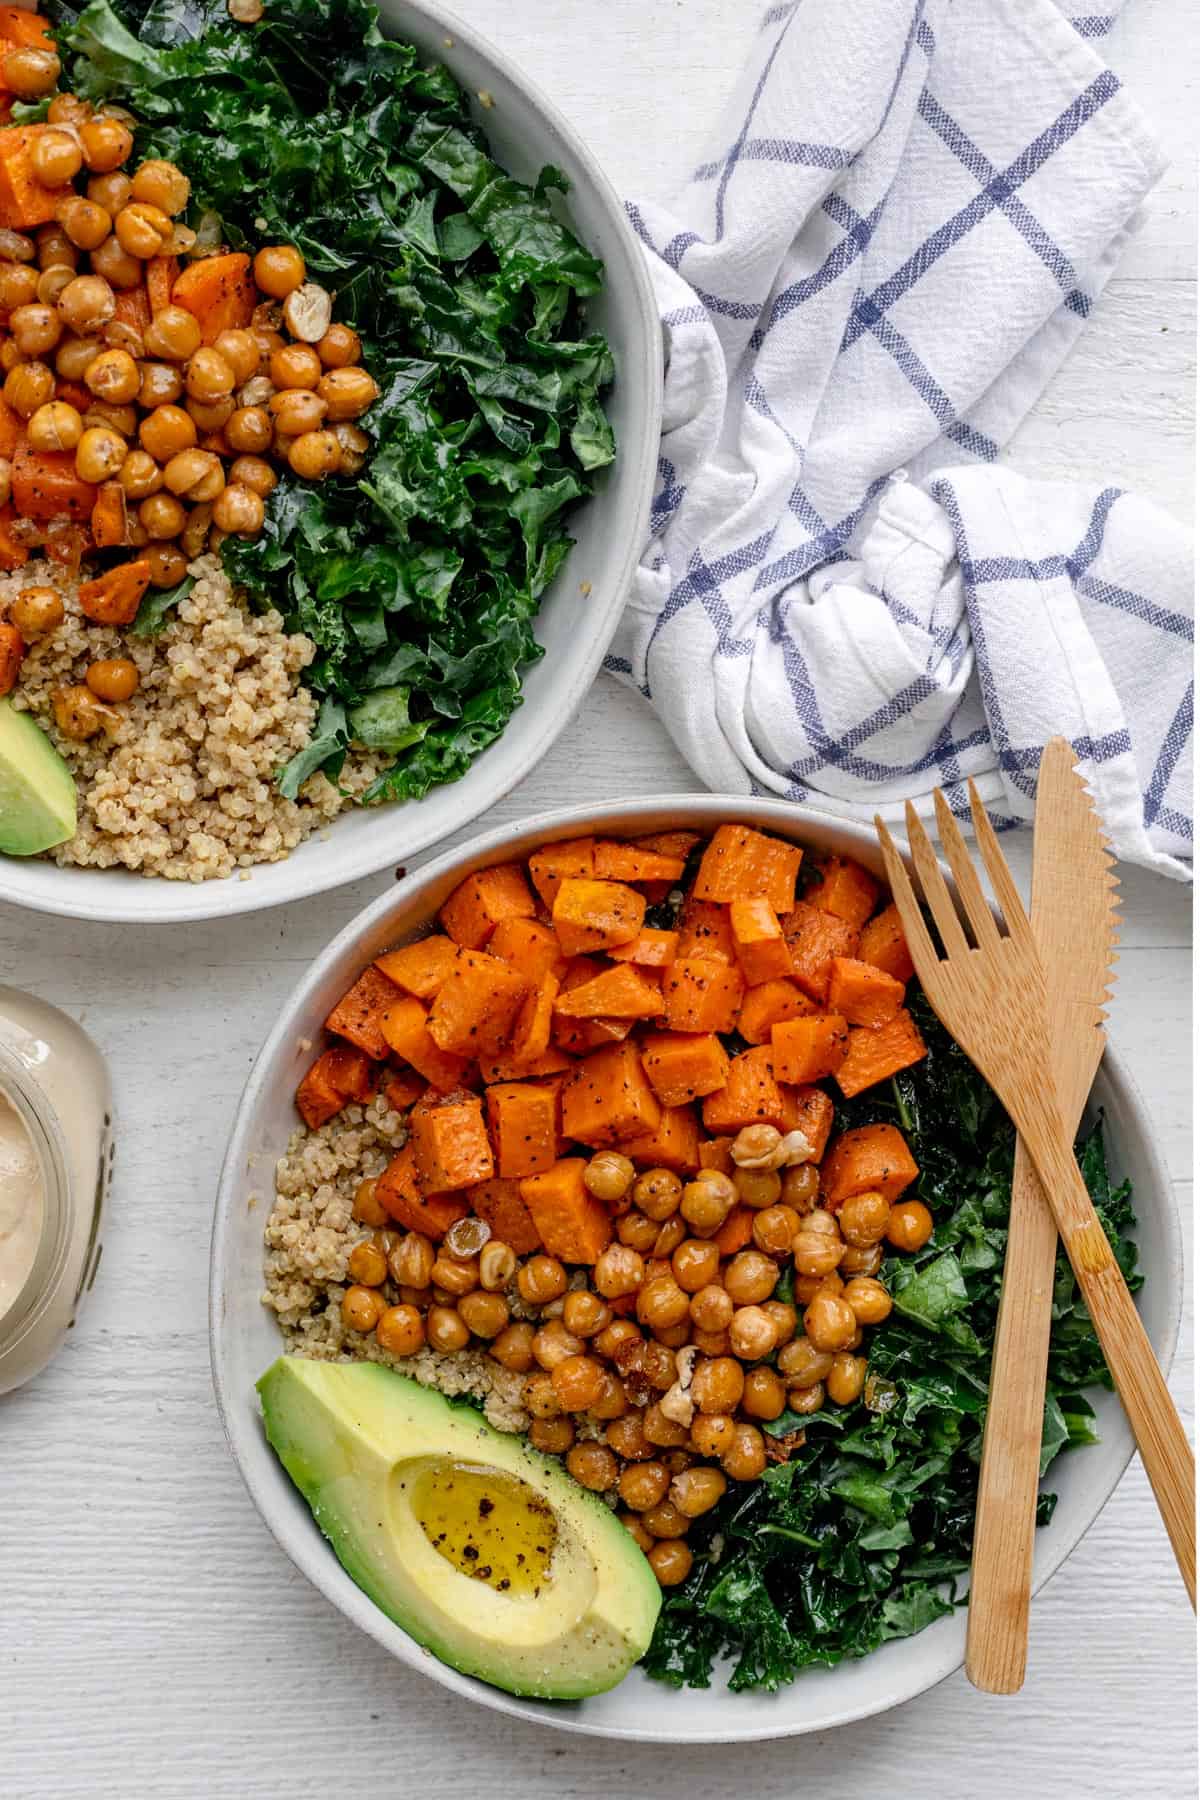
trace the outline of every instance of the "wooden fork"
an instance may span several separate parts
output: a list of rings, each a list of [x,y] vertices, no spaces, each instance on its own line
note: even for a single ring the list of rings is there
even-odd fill
[[[977,840],[1008,934],[1000,932],[949,806],[940,790],[934,796],[941,839],[975,943],[971,946],[927,835],[911,803],[906,809],[909,843],[918,881],[942,942],[940,956],[927,928],[907,870],[885,824],[877,817],[876,826],[892,891],[916,970],[933,1009],[1001,1099],[1029,1152],[1092,1319],[1143,1460],[1193,1608],[1195,1604],[1195,1470],[1192,1452],[1159,1366],[1075,1160],[1070,1133],[1063,1120],[1050,1066],[1046,979],[1022,902],[973,782],[969,797]]]

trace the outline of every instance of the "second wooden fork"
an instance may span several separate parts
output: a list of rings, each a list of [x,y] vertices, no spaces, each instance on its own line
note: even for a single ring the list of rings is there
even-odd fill
[[[941,955],[928,929],[903,860],[881,819],[876,825],[891,886],[917,974],[935,1012],[993,1088],[1015,1124],[1038,1173],[1132,1429],[1193,1606],[1195,1602],[1195,1469],[1191,1448],[1144,1329],[1075,1160],[1070,1132],[1064,1124],[1050,1066],[1046,978],[1021,899],[974,785],[969,787],[976,838],[1007,930],[999,929],[950,808],[940,791],[935,794],[939,832],[974,942],[969,940],[925,829],[911,805],[906,809],[909,843],[917,878],[941,940]]]

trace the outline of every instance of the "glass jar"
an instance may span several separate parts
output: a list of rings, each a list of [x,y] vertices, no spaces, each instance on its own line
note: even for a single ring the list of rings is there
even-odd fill
[[[55,1007],[13,989],[0,986],[0,1126],[9,1155],[7,1169],[0,1161],[0,1181],[9,1180],[7,1210],[0,1201],[9,1229],[6,1281],[0,1267],[0,1395],[30,1379],[48,1363],[74,1322],[78,1306],[94,1281],[101,1254],[101,1221],[111,1161],[111,1091],[106,1067],[98,1049],[81,1027]]]

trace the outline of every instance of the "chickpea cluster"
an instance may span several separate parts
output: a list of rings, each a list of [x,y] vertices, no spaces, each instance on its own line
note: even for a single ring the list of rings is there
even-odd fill
[[[280,464],[307,481],[360,471],[371,441],[356,422],[378,397],[378,385],[361,365],[362,345],[353,328],[333,320],[331,295],[308,278],[302,254],[289,244],[261,247],[252,263],[258,302],[247,326],[223,330],[208,344],[200,320],[183,305],[150,303],[148,323],[132,323],[120,296],[144,287],[152,258],[195,256],[198,234],[180,220],[190,200],[190,178],[171,162],[152,158],[127,171],[134,143],[128,115],[59,93],[49,103],[48,125],[29,148],[32,169],[42,186],[63,192],[54,221],[28,234],[0,229],[0,310],[8,319],[0,339],[0,391],[34,451],[71,455],[78,479],[98,487],[120,524],[100,545],[133,547],[150,565],[150,585],[165,591],[182,581],[190,561],[231,535],[259,534]],[[107,705],[127,699],[137,686],[137,667],[126,658],[90,668],[85,685],[65,691],[56,713],[65,736],[90,736],[106,722],[86,696]],[[0,693],[13,687],[25,644],[58,628],[62,601],[51,589],[28,589],[0,628]],[[55,53],[32,48],[11,51],[3,68],[23,58],[12,91],[31,99],[54,88],[60,67]],[[52,543],[56,527],[18,518],[15,533],[25,544]],[[13,463],[0,457],[0,506],[13,497]],[[92,541],[76,526],[75,566]]]
[[[665,1588],[685,1580],[694,1562],[686,1538],[692,1522],[715,1506],[732,1482],[753,1481],[782,1449],[763,1429],[789,1409],[800,1416],[859,1401],[867,1373],[862,1334],[890,1314],[893,1300],[879,1278],[884,1242],[908,1252],[922,1248],[933,1229],[932,1215],[916,1198],[892,1203],[879,1191],[855,1194],[835,1214],[820,1206],[820,1173],[812,1161],[771,1166],[785,1141],[772,1125],[744,1127],[722,1157],[718,1143],[704,1148],[730,1167],[704,1167],[686,1179],[666,1167],[640,1171],[620,1152],[600,1151],[588,1161],[584,1182],[615,1213],[615,1237],[590,1270],[574,1271],[544,1251],[521,1258],[473,1214],[453,1224],[440,1246],[418,1232],[395,1231],[370,1179],[357,1188],[353,1217],[370,1232],[350,1250],[341,1316],[347,1329],[373,1334],[382,1349],[403,1359],[425,1348],[452,1353],[478,1342],[505,1369],[523,1376],[531,1444],[562,1457],[576,1482],[611,1499]],[[751,1243],[727,1256],[714,1239],[737,1204],[754,1209]],[[775,1298],[781,1275],[792,1268],[793,1303]]]

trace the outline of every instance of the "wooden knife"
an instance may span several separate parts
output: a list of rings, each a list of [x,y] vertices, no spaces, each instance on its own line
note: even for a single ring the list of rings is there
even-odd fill
[[[985,1424],[973,1547],[965,1670],[976,1688],[998,1694],[1017,1692],[1024,1681],[1053,1284],[1058,1240],[1054,1222],[1023,1144],[1017,1142],[1009,1230]],[[1031,913],[1033,931],[1047,975],[1052,1065],[1064,1115],[1073,1130],[1079,1123],[1105,1044],[1103,1021],[1110,988],[1118,927],[1117,879],[1102,828],[1068,742],[1057,737],[1049,742],[1042,757],[1036,804]]]

